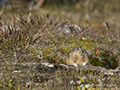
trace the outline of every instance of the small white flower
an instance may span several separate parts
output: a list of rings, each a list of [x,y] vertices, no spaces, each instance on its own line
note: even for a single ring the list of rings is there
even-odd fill
[[[78,80],[77,83],[78,84],[80,85],[81,83],[82,82]]]
[[[81,84],[80,87],[83,87],[85,85]]]
[[[113,75],[113,73],[109,72],[109,75]]]
[[[84,80],[87,78],[84,76],[81,78]]]
[[[102,78],[102,81],[105,81],[105,78]]]
[[[75,86],[75,82],[72,80],[71,79],[70,84],[74,84]]]
[[[49,82],[53,82],[53,80],[51,79],[49,80],[47,81]]]
[[[100,78],[99,80],[98,78],[98,82],[101,82]]]
[[[87,84],[86,83],[85,88],[89,88],[90,86],[91,85]]]

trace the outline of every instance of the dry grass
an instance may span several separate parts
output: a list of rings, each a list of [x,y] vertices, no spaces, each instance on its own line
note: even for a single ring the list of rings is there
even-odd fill
[[[4,14],[0,16],[1,20],[0,21],[1,25],[0,32],[0,64],[1,62],[0,71],[0,89],[7,90],[7,89],[14,90],[24,90],[29,89],[29,90],[33,89],[38,90],[38,89],[45,90],[81,90],[79,86],[83,87],[87,85],[91,85],[91,88],[114,88],[118,89],[120,84],[120,74],[119,72],[112,75],[108,75],[98,69],[94,69],[82,70],[58,68],[57,70],[51,69],[55,72],[48,73],[46,67],[39,66],[41,62],[47,62],[59,64],[64,63],[65,57],[68,52],[74,47],[81,46],[90,51],[89,54],[98,57],[97,55],[94,55],[96,49],[104,51],[104,50],[108,52],[106,55],[110,52],[110,56],[115,55],[115,58],[118,63],[118,68],[120,65],[120,32],[120,28],[118,23],[119,17],[116,18],[117,15],[119,15],[119,11],[118,0],[110,2],[106,0],[102,1],[92,0],[90,3],[90,0],[84,1],[78,1],[71,6],[72,4],[66,5],[67,0],[66,2],[55,5],[51,3],[50,6],[46,4],[50,1],[47,1],[45,5],[42,9],[34,11],[29,11],[26,9],[22,12],[19,7],[18,11],[14,8],[18,6],[16,6],[13,1],[11,5],[12,9],[8,10],[6,6]],[[66,35],[61,35],[58,30],[68,24],[80,24],[84,30],[80,33],[73,33]],[[43,70],[42,73],[38,71],[38,65],[40,70]],[[28,14],[24,14],[27,12],[31,12],[32,15]],[[48,12],[51,14],[39,14],[42,13],[46,13]],[[63,5],[60,9],[56,6],[60,6]],[[115,3],[113,7],[110,4]],[[81,83],[77,83],[79,80]],[[116,20],[116,22],[113,21]]]

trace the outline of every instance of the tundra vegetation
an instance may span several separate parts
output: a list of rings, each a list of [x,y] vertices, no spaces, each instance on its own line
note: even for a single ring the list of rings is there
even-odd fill
[[[0,89],[3,90],[63,90],[83,90],[87,89],[91,90],[108,89],[120,89],[120,27],[119,23],[120,19],[119,17],[120,13],[120,9],[119,0],[111,0],[111,2],[108,0],[101,1],[95,0],[51,0],[46,1],[42,8],[37,9],[29,11],[28,9],[29,5],[27,0],[23,1],[11,0],[6,5],[3,12],[1,12],[0,19]],[[65,64],[65,58],[68,52],[72,49],[78,46],[83,47],[89,53],[90,57],[90,64],[88,69],[87,66],[84,66],[85,69],[80,69],[84,67],[79,67],[78,69],[74,68],[66,68],[61,67],[61,64]],[[82,30],[81,32],[77,32],[77,29],[72,29],[73,31],[65,35],[60,29],[68,25],[79,25]],[[44,62],[47,62],[48,68]],[[111,73],[108,71],[114,71]]]

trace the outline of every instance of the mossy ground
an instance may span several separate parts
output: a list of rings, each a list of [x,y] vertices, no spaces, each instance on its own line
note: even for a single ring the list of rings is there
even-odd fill
[[[76,3],[69,4],[62,3],[58,4],[54,3],[48,4],[47,1],[43,8],[33,11],[29,11],[23,7],[27,7],[27,3],[21,4],[21,1],[19,6],[12,0],[12,5],[8,4],[5,9],[4,15],[0,18],[2,23],[1,25],[13,26],[14,27],[18,26],[24,32],[15,33],[17,32],[3,34],[0,32],[0,63],[1,63],[0,68],[0,89],[7,90],[25,90],[29,89],[36,90],[40,89],[41,90],[74,90],[78,89],[80,85],[77,84],[77,80],[81,77],[85,76],[87,79],[81,84],[90,84],[96,87],[95,85],[102,84],[101,88],[108,88],[113,87],[118,89],[120,82],[120,77],[119,73],[112,75],[107,75],[103,72],[101,72],[97,69],[91,69],[78,71],[73,69],[68,70],[59,70],[50,74],[45,72],[44,68],[41,68],[43,72],[42,74],[36,70],[36,66],[43,62],[48,62],[52,64],[65,64],[65,57],[70,50],[75,47],[80,46],[87,50],[90,56],[90,63],[91,65],[103,67],[109,69],[115,69],[120,66],[120,27],[118,22],[120,18],[118,17],[120,13],[119,10],[119,0],[113,1],[110,2],[106,0],[102,2],[97,0],[80,1]],[[75,24],[80,25],[84,27],[84,31],[80,33],[66,35],[61,37],[57,31],[57,30],[66,24]],[[72,80],[76,83],[71,85],[70,82]],[[31,18],[29,18],[28,12],[32,14]],[[96,55],[96,49],[99,49],[99,51]],[[107,87],[106,85],[114,85],[114,86]],[[14,64],[15,59],[18,61]],[[8,7],[14,7],[10,9]],[[67,19],[68,23],[65,23]],[[102,81],[100,83],[98,79]],[[106,4],[104,7],[103,3]],[[113,2],[115,4],[113,7]],[[109,23],[104,23],[107,21]],[[35,33],[37,36],[36,38]]]

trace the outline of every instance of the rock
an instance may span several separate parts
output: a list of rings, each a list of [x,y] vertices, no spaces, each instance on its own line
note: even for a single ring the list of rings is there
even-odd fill
[[[74,33],[79,33],[83,31],[84,29],[77,25],[65,25],[65,26],[59,29],[58,31],[60,34],[60,35],[64,34],[62,35],[66,35]]]

